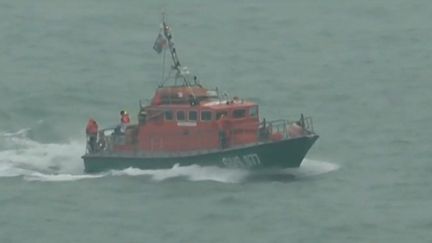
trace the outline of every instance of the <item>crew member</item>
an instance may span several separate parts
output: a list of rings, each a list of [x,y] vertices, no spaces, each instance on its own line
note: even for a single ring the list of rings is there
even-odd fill
[[[93,118],[90,118],[87,124],[86,130],[87,140],[87,144],[89,152],[93,152],[96,151],[96,144],[97,138],[98,126],[96,122]]]
[[[127,111],[123,110],[120,113],[121,116],[120,123],[121,121],[120,125],[120,129],[121,133],[125,133],[127,125],[130,123],[130,119]]]
[[[223,149],[227,147],[227,140],[225,128],[226,127],[226,123],[225,119],[224,114],[221,114],[220,118],[217,120],[217,124],[219,133],[219,140],[221,148]]]

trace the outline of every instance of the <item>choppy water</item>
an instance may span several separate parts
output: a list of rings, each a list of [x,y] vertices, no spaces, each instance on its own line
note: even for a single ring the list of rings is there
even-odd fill
[[[296,1],[204,1],[190,0],[174,3],[167,1],[0,1],[0,242],[428,242],[432,239],[431,138],[428,124],[431,119],[432,33],[430,24],[432,7],[431,1]],[[299,169],[281,171],[277,174],[253,174],[247,171],[195,166],[177,167],[167,170],[145,170],[129,169],[93,175],[84,174],[80,157],[84,151],[84,127],[89,116],[95,117],[105,127],[118,121],[118,110],[125,109],[136,114],[139,98],[149,98],[161,77],[161,59],[151,48],[157,33],[162,9],[167,12],[181,60],[207,84],[259,102],[261,115],[268,118],[297,118],[301,112],[313,116],[315,129],[321,136]]]

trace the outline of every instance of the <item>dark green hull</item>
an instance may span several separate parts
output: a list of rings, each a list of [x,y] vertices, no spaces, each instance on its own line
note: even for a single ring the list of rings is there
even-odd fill
[[[118,170],[125,169],[130,167],[142,169],[157,169],[172,168],[174,165],[185,166],[194,164],[202,166],[214,166],[234,168],[248,168],[252,169],[273,168],[286,168],[299,167],[303,159],[306,155],[308,151],[317,139],[319,135],[311,135],[303,137],[289,139],[273,142],[264,143],[229,149],[202,152],[173,154],[156,156],[106,153],[99,153],[87,154],[82,157],[83,158],[86,172],[91,173],[100,172],[106,170]]]

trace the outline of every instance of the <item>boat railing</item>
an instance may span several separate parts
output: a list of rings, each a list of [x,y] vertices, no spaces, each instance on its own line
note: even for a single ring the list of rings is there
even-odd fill
[[[148,144],[149,152],[155,152],[169,150],[175,152],[194,151],[210,149],[225,148],[230,148],[258,143],[275,141],[280,140],[294,138],[313,134],[313,122],[311,117],[306,117],[297,121],[283,120],[263,121],[257,125],[251,126],[244,126],[236,128],[227,129],[226,132],[227,137],[224,146],[219,133],[213,129],[197,129],[190,132],[193,136],[193,140],[187,137],[189,131],[185,129],[185,133],[161,136],[157,135],[145,137],[146,141],[140,141]],[[131,139],[130,136],[116,132],[115,128],[107,128],[99,131],[97,141],[97,152],[110,152],[116,145],[137,144],[137,130],[136,132],[135,139]],[[244,141],[245,137],[248,137],[247,142]],[[184,141],[175,143],[171,141]],[[131,126],[131,130],[137,127]],[[257,138],[254,141],[253,137]]]
[[[98,152],[111,151],[113,147],[113,145],[118,144],[123,144],[125,140],[124,136],[115,136],[113,135],[119,132],[115,130],[118,127],[107,127],[109,128],[100,129],[98,132],[96,137],[95,144],[91,145],[90,142],[89,138],[87,138],[86,151],[87,154],[95,152]]]
[[[213,129],[199,129],[193,131],[193,141],[186,137],[189,132],[184,132],[177,134],[159,136],[161,135],[151,135],[144,137],[142,142],[148,144],[149,152],[154,152],[156,153],[167,149],[173,152],[190,151],[197,147],[208,148],[214,147],[215,142],[214,139],[218,137],[218,133]],[[133,141],[127,134],[115,132],[115,129],[110,128],[108,129],[103,129],[99,131],[97,140],[98,142],[98,148],[95,152],[108,152],[112,151],[113,147],[120,145],[137,144],[137,141]],[[174,143],[172,141],[185,141]]]
[[[304,117],[302,116],[300,120],[294,121],[279,119],[280,120],[267,121],[265,120],[259,124],[258,135],[259,141],[274,140],[285,139],[297,137],[312,134],[314,133],[313,125],[313,121],[311,117]]]
[[[314,130],[312,117],[305,117],[304,119],[305,125],[304,123],[305,127],[304,127],[307,131],[311,131],[309,132],[314,133]]]

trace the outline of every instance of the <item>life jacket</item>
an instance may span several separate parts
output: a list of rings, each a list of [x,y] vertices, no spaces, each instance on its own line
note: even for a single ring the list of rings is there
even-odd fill
[[[89,135],[96,135],[98,131],[98,126],[95,120],[91,119],[90,119],[87,124],[86,130],[86,134]]]
[[[121,123],[124,124],[128,124],[130,121],[130,119],[128,114],[124,115],[121,117]]]

